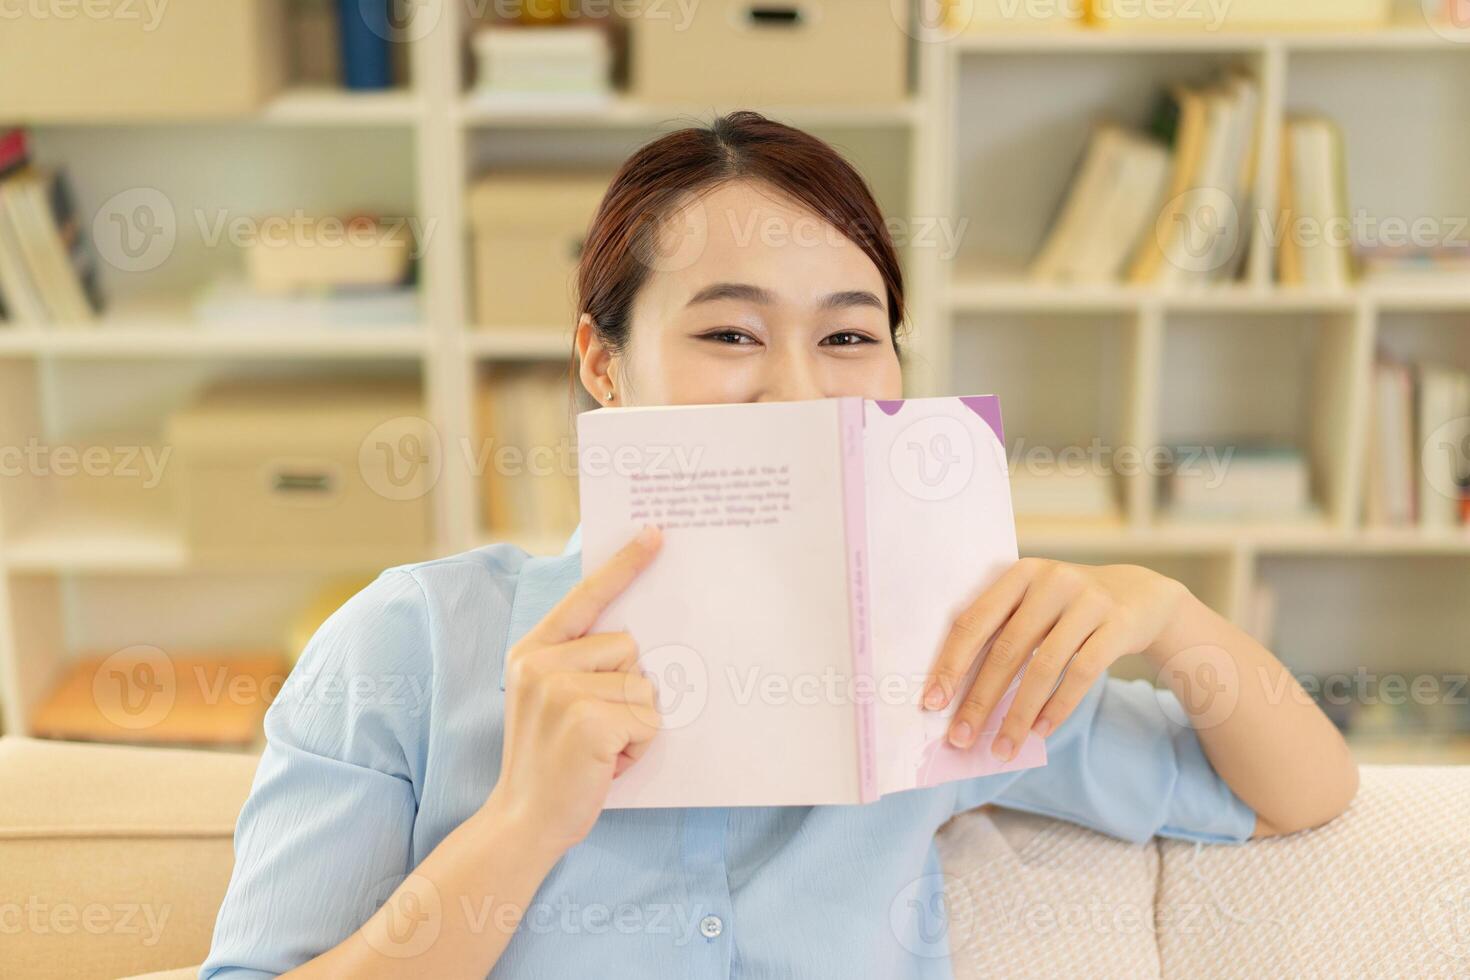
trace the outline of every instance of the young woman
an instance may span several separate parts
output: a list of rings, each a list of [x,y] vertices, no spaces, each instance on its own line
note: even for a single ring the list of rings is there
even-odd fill
[[[950,730],[954,745],[1006,758],[1029,731],[1048,739],[1048,766],[898,793],[864,806],[600,810],[611,783],[657,735],[654,688],[628,634],[588,632],[601,610],[659,554],[659,532],[648,528],[605,565],[582,579],[577,533],[558,557],[532,557],[507,544],[386,572],[323,625],[266,716],[267,747],[237,827],[235,868],[201,977],[408,977],[667,978],[946,977],[935,831],[956,812],[989,803],[1061,817],[1134,842],[1157,836],[1226,843],[1318,826],[1342,812],[1357,791],[1357,769],[1341,737],[1270,652],[1173,581],[1147,569],[1023,559],[978,594],[937,655],[926,706],[964,699]],[[901,398],[899,344],[904,290],[893,244],[864,180],[825,143],[745,111],[655,140],[623,164],[592,223],[581,259],[575,351],[582,385],[605,406],[841,397]],[[1035,654],[998,737],[977,744],[974,732],[1033,650]],[[1165,688],[1108,677],[1111,662],[1137,652],[1156,665]],[[993,635],[995,640],[968,691],[957,684]]]

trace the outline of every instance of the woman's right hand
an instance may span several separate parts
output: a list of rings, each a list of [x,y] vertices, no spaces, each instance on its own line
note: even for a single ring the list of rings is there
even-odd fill
[[[641,756],[659,727],[653,682],[637,670],[637,648],[629,633],[587,633],[600,614],[654,558],[661,542],[660,530],[651,524],[600,567],[574,586],[540,622],[507,651],[503,749],[500,778],[483,807],[533,834],[538,846],[549,846],[557,856],[586,837],[597,820],[614,778]]]

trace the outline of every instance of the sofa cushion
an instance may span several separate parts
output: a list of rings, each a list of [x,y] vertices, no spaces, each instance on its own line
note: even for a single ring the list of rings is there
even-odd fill
[[[1160,853],[1155,843],[1134,844],[1049,818],[988,807],[955,815],[936,836],[944,873],[953,968],[956,980],[1047,977],[1142,978],[1159,977],[1159,960],[1153,926]]]
[[[208,951],[215,917],[232,869],[234,826],[259,761],[257,755],[80,743],[5,737],[0,746],[0,867],[5,871],[5,974],[30,978],[112,978],[201,962]]]
[[[1176,925],[1159,931],[1164,976],[1199,978],[1281,976],[1470,977],[1470,768],[1434,766],[1364,766],[1358,795],[1346,813],[1321,828],[1235,847],[1200,847],[1176,841],[1164,841],[1160,909]]]

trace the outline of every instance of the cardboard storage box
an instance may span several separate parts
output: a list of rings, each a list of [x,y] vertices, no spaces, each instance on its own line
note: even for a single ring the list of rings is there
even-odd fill
[[[427,427],[417,386],[397,382],[351,383],[287,382],[238,382],[215,387],[170,419],[167,439],[174,452],[175,484],[187,545],[201,559],[290,559],[306,565],[322,560],[380,565],[423,556],[430,542],[429,495],[441,463],[437,441]]]
[[[644,0],[631,20],[630,43],[631,86],[638,99],[676,104],[713,103],[720,110],[800,103],[861,105],[901,101],[907,94],[907,55],[911,40],[909,24],[899,22],[906,6],[886,0],[793,0],[783,3],[742,0],[705,0],[684,13],[682,7],[659,0]]]
[[[10,122],[208,117],[253,112],[278,91],[285,79],[287,42],[283,0],[235,0],[191,3],[127,3],[75,4],[70,16],[54,3],[47,15],[0,16],[0,115]]]
[[[573,173],[501,173],[478,180],[471,191],[469,204],[473,229],[473,244],[476,320],[481,327],[542,327],[569,331],[575,324],[575,272],[585,234],[612,177],[608,172]]]

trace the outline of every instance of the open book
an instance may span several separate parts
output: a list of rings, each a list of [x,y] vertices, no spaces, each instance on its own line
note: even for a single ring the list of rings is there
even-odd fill
[[[945,736],[958,697],[940,713],[920,707],[924,681],[956,616],[1018,558],[998,400],[989,395],[880,401],[851,397],[805,401],[596,409],[578,417],[583,574],[601,565],[647,522],[663,528],[663,545],[653,562],[604,612],[592,631],[628,630],[638,644],[640,665],[655,681],[662,727],[643,756],[614,781],[606,807],[864,804],[891,792],[1046,764],[1044,742],[1030,734],[1008,764],[992,757],[989,746],[1016,691],[1014,682],[968,751],[951,746]]]

